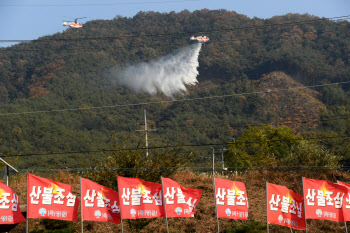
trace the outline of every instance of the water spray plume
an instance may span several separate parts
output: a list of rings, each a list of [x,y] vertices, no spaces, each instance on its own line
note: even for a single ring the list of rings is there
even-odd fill
[[[117,82],[121,85],[129,88],[137,92],[143,91],[153,95],[160,91],[169,96],[186,91],[186,85],[194,85],[198,82],[196,78],[198,74],[197,69],[199,65],[198,58],[201,47],[201,43],[197,43],[178,50],[174,52],[147,63],[141,63],[127,67],[121,70],[115,70],[112,72],[113,76],[117,78]]]

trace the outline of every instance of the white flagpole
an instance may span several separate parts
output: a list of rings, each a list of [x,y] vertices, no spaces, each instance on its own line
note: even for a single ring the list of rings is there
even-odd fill
[[[303,195],[304,209],[305,223],[305,229],[306,233],[307,233],[307,225],[306,210],[306,200],[304,198],[305,194],[304,196],[304,185],[303,181],[304,177],[302,177],[302,183]]]
[[[80,187],[81,199],[80,197],[81,201],[81,233],[83,233],[83,198],[82,187],[81,176],[80,178]]]
[[[266,182],[266,200],[267,210],[266,208],[267,212],[267,233],[269,233],[269,228],[268,213],[268,190],[267,186],[268,182]]]
[[[166,205],[164,195],[164,190],[162,176],[159,178],[161,178],[162,192],[162,196],[164,208],[166,220],[167,233],[169,233],[168,223],[167,216]]]
[[[28,222],[28,214],[29,210],[28,212],[29,203],[28,205],[29,200],[27,200],[27,204],[26,217],[26,233],[28,233],[28,227],[29,229]],[[27,174],[27,194],[29,192],[28,187],[28,178],[29,174]]]
[[[122,233],[123,233],[123,228],[122,213],[122,202],[119,198],[120,213],[121,221],[121,229]],[[118,193],[119,197],[120,195],[121,189],[119,187],[119,183],[118,178],[120,177],[117,177],[117,181]]]
[[[346,221],[344,221],[346,233],[348,233],[347,226],[347,225]]]
[[[213,178],[213,182],[214,196],[215,206],[215,210],[217,222],[217,232],[219,233],[219,223],[217,211],[216,195],[215,180],[214,175]]]
[[[348,233],[346,221],[344,221],[346,233]],[[337,184],[339,184],[339,181],[337,179]]]

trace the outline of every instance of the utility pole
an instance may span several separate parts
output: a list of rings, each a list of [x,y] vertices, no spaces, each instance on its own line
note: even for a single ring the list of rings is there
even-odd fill
[[[225,168],[224,163],[224,155],[223,157],[224,152],[228,150],[229,149],[224,148],[222,150],[221,148],[222,156],[222,168],[223,170],[227,170],[227,168]]]
[[[147,159],[148,157],[148,131],[157,131],[154,129],[147,129],[147,123],[146,108],[144,111],[144,130],[134,130],[136,131],[140,131],[145,132],[145,148],[146,150],[145,155]]]
[[[234,141],[230,143],[233,145],[235,142],[235,138],[232,137],[232,138],[230,139]],[[237,166],[235,169],[235,173],[237,176]],[[236,156],[236,153],[234,153],[235,155]],[[238,158],[234,158],[236,159]]]
[[[17,174],[18,172],[18,171],[8,163],[4,160],[1,158],[0,157],[0,161],[4,163],[4,175],[5,185],[9,186],[9,170],[10,168],[14,170]],[[7,233],[6,231],[5,233]]]
[[[18,171],[4,160],[1,158],[0,157],[0,161],[4,163],[5,167],[4,168],[4,177],[5,183],[8,187],[9,183],[9,168],[13,169],[14,171],[18,173]]]
[[[214,167],[215,161],[214,163],[215,155],[215,150],[212,146],[211,148],[213,151],[213,155],[212,168],[212,174],[214,178]]]

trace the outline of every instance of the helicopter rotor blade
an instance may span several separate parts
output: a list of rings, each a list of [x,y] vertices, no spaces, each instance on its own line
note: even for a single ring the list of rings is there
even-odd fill
[[[73,21],[75,21],[76,24],[78,19],[83,19],[87,17],[79,17],[81,18],[77,18]]]

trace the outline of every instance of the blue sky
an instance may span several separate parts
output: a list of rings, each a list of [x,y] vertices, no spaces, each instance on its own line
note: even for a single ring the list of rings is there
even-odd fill
[[[224,9],[232,11],[252,17],[267,18],[278,15],[283,15],[289,13],[307,13],[322,17],[332,17],[350,15],[350,0],[344,0],[256,0],[150,0],[0,0],[0,40],[27,40],[36,39],[41,36],[48,35],[63,31],[67,28],[62,26],[62,22],[66,19],[72,19],[80,17],[88,17],[80,21],[83,23],[90,20],[99,19],[111,19],[118,15],[129,17],[133,16],[140,11],[148,11],[167,12],[174,11],[178,12],[186,9],[190,11],[199,10],[205,8],[212,10],[215,9]],[[8,43],[0,43],[0,46],[8,46]]]

